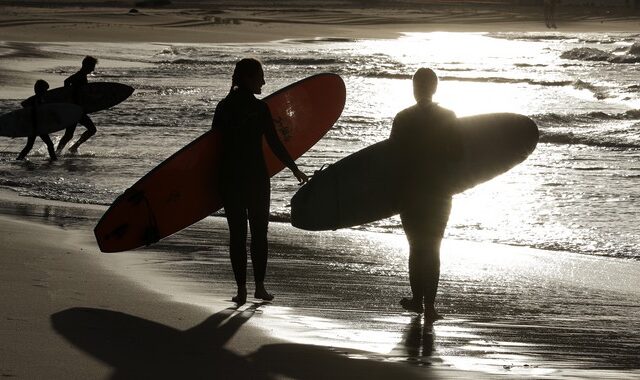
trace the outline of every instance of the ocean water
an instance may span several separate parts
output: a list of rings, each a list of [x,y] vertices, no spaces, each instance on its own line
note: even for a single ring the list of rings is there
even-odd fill
[[[77,62],[87,53],[101,59],[92,81],[114,81],[129,84],[137,90],[128,100],[115,108],[92,115],[99,133],[81,148],[79,155],[65,155],[58,162],[48,163],[45,146],[38,140],[28,162],[14,161],[25,140],[0,138],[0,186],[12,188],[26,195],[73,202],[107,205],[134,182],[167,157],[209,129],[215,104],[228,93],[234,63],[245,55],[262,59],[267,83],[262,90],[265,95],[306,76],[328,71],[342,75],[347,87],[347,102],[342,116],[325,138],[297,162],[307,174],[388,136],[394,114],[413,104],[410,76],[420,66],[432,67],[442,79],[435,100],[462,116],[490,112],[518,112],[532,117],[540,127],[541,139],[537,149],[525,162],[498,178],[455,196],[446,238],[476,242],[486,242],[640,260],[640,191],[640,34],[618,33],[600,34],[532,33],[409,33],[390,40],[323,39],[287,40],[256,44],[146,44],[72,43],[28,44],[0,43],[0,59],[29,52],[34,60],[44,59],[34,76],[60,76],[60,81],[78,68],[63,62]],[[288,220],[290,200],[298,185],[287,170],[272,179],[272,213],[275,220]],[[397,217],[358,227],[365,232],[403,233]],[[6,96],[0,100],[0,112],[5,113],[19,106],[20,99]],[[78,127],[76,138],[85,129]],[[56,143],[62,132],[53,136]]]

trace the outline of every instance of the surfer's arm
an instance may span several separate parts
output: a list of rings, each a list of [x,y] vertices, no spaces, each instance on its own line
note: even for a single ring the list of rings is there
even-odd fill
[[[87,84],[88,83],[86,74],[84,74],[80,71],[78,71],[64,80],[64,85],[65,87],[74,86],[80,87]]]
[[[213,130],[218,129],[222,129],[224,124],[225,124],[226,119],[225,114],[224,99],[217,104],[212,121],[211,129]]]
[[[279,160],[292,171],[294,175],[298,180],[300,182],[308,182],[308,176],[301,172],[289,154],[284,145],[279,138],[274,125],[271,114],[267,106],[265,104],[265,137],[270,148]]]
[[[393,121],[391,130],[389,138],[394,140],[397,138],[398,134],[398,127],[399,123],[398,121],[398,117],[397,114]]]
[[[453,111],[444,109],[446,110],[443,117],[441,123],[444,129],[448,130],[447,136],[449,136],[448,138],[444,139],[444,143],[442,147],[444,149],[444,153],[447,158],[452,161],[457,161],[461,159],[462,155],[462,145],[461,138],[459,134],[459,131],[455,128],[455,124],[457,120],[457,115]]]
[[[68,87],[73,85],[74,80],[74,76],[77,74],[74,74],[64,80],[64,87]]]
[[[31,116],[31,127],[30,134],[29,138],[34,137],[34,139],[37,133],[38,121],[37,103],[34,97],[34,101],[29,105]]]
[[[21,106],[24,108],[30,107],[34,106],[35,102],[35,96],[32,96],[28,98],[21,102]]]
[[[406,123],[403,118],[401,113],[396,115],[393,121],[391,130],[389,140],[393,141],[396,144],[405,145],[402,144],[403,140],[407,140],[411,141],[411,138],[407,136],[406,129]]]
[[[79,71],[69,77],[64,81],[64,87],[71,87],[71,94],[73,102],[77,104],[80,104],[81,97],[80,92],[81,87],[87,84],[86,76],[83,76]]]

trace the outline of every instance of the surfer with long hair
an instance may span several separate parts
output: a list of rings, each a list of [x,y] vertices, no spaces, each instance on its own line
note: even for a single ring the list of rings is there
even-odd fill
[[[228,224],[230,237],[229,245],[231,262],[238,290],[232,300],[239,305],[246,303],[247,294],[246,281],[247,259],[246,245],[248,220],[251,236],[250,250],[255,284],[254,298],[270,301],[275,297],[266,290],[264,283],[266,272],[268,252],[267,230],[270,207],[270,181],[263,153],[262,142],[264,136],[272,152],[293,172],[300,183],[308,182],[308,178],[297,166],[278,137],[268,105],[263,101],[256,98],[254,94],[260,94],[265,83],[262,65],[257,59],[245,58],[236,63],[232,78],[231,89],[227,96],[218,103],[213,117],[212,128],[222,130],[222,167],[220,180],[225,213]]]

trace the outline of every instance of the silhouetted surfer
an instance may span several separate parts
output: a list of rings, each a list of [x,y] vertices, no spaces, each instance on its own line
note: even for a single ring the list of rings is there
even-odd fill
[[[87,75],[94,71],[97,63],[98,62],[96,58],[87,55],[83,60],[81,69],[77,72],[64,80],[64,87],[71,87],[74,103],[80,104],[81,89],[88,84]],[[78,147],[96,133],[97,130],[94,124],[87,114],[84,114],[79,121],[80,124],[86,127],[86,131],[81,136],[68,150],[73,153],[77,152]],[[65,133],[58,144],[57,150],[58,154],[62,151],[65,146],[73,137],[77,125],[72,125],[65,130]]]
[[[400,218],[410,246],[409,265],[409,276],[413,298],[402,298],[400,304],[407,310],[419,313],[425,312],[425,319],[433,321],[439,318],[434,305],[440,274],[440,246],[450,213],[452,196],[434,180],[434,174],[443,172],[442,163],[454,158],[458,149],[454,141],[442,138],[441,131],[457,119],[452,111],[441,107],[432,101],[432,96],[436,92],[438,80],[436,74],[429,68],[419,68],[413,77],[413,88],[416,104],[398,113],[394,119],[390,137],[394,150],[402,159],[402,181],[405,185],[400,196]],[[416,160],[422,160],[431,166],[427,170],[417,172],[410,169]]]
[[[247,225],[248,218],[251,235],[251,243],[250,247],[255,283],[255,299],[272,300],[273,296],[266,291],[264,284],[267,263],[268,249],[267,233],[270,204],[270,182],[263,154],[262,143],[263,135],[274,153],[293,173],[300,182],[308,181],[307,176],[300,171],[279,139],[267,104],[253,96],[261,93],[261,87],[265,84],[262,66],[257,59],[245,58],[236,63],[232,79],[232,86],[228,95],[217,104],[211,128],[221,130],[223,135],[223,166],[221,171],[222,197],[230,234],[230,257],[238,289],[237,294],[232,300],[238,304],[245,304],[247,295],[246,284],[247,255],[246,251]]]
[[[557,28],[555,21],[556,6],[557,0],[544,0],[544,11],[545,23],[548,29],[549,28]]]
[[[23,104],[24,107],[31,107],[32,119],[31,132],[28,137],[26,145],[18,155],[17,160],[23,160],[31,150],[35,142],[36,137],[39,136],[46,145],[51,160],[55,160],[57,159],[53,143],[47,133],[38,134],[37,131],[38,122],[37,117],[37,110],[40,105],[44,103],[43,95],[49,88],[49,84],[41,79],[36,81],[34,88],[35,95],[27,99]]]

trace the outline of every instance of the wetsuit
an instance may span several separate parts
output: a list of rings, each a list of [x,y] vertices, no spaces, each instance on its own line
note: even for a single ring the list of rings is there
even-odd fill
[[[79,71],[64,80],[64,87],[71,87],[72,91],[72,96],[73,102],[79,105],[81,104],[80,93],[81,88],[88,84],[87,75],[81,71]],[[78,123],[86,127],[88,131],[85,131],[80,139],[83,142],[90,137],[95,134],[97,130],[94,124],[85,112],[79,120]],[[77,124],[74,124],[66,128],[65,133],[61,139],[58,146],[63,148],[69,140],[70,141],[73,137]]]
[[[223,130],[223,166],[220,177],[224,207],[230,233],[230,255],[236,282],[239,288],[245,286],[247,262],[246,245],[248,218],[251,235],[250,250],[255,282],[260,283],[264,281],[266,271],[268,251],[267,233],[270,204],[270,182],[263,153],[262,142],[264,136],[273,152],[289,169],[294,170],[296,165],[279,139],[275,129],[270,111],[266,103],[256,98],[250,91],[237,87],[225,98],[218,103],[213,117],[212,128]]]
[[[410,246],[409,273],[411,289],[415,300],[420,300],[424,297],[424,304],[433,304],[437,293],[440,271],[440,261],[439,254],[440,244],[450,215],[452,198],[440,181],[433,181],[439,175],[445,174],[446,168],[445,161],[454,159],[459,150],[459,145],[445,130],[456,118],[455,113],[430,102],[417,104],[398,113],[394,119],[390,139],[394,145],[396,154],[401,155],[402,167],[400,171],[401,183],[405,184],[399,198],[399,205],[401,221]],[[418,166],[414,164],[419,161],[424,164]]]
[[[49,136],[45,133],[37,135],[37,127],[38,123],[37,118],[37,107],[45,102],[42,95],[34,95],[23,102],[23,107],[31,107],[32,126],[31,126],[32,130],[27,139],[27,143],[17,158],[19,160],[24,159],[33,147],[36,137],[39,136],[46,145],[50,158],[55,160],[56,156],[53,143]]]

